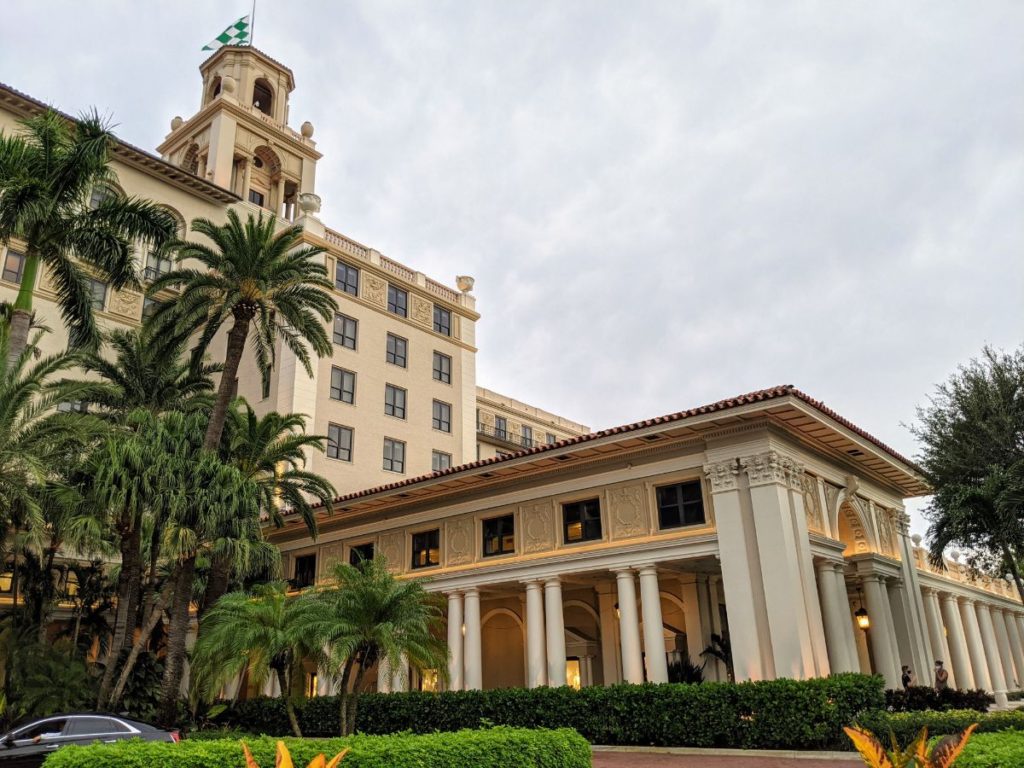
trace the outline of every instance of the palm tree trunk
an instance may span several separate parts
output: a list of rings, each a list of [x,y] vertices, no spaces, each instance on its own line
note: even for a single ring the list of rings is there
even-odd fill
[[[235,316],[234,324],[228,335],[224,365],[215,402],[204,440],[204,449],[214,451],[218,448],[225,424],[227,410],[234,395],[236,378],[248,334],[251,316],[240,313]]]
[[[119,702],[139,656],[147,646],[151,635],[171,600],[174,594],[177,579],[172,575],[159,596],[150,609],[143,623],[140,634],[136,639],[121,671],[119,678],[109,699],[110,709],[114,709]]]
[[[339,735],[343,736],[350,735],[347,733],[348,721],[348,711],[350,695],[348,687],[355,658],[351,657],[345,661],[339,687],[340,691],[339,696]]]
[[[162,724],[168,726],[173,725],[177,717],[177,703],[180,697],[186,652],[186,642],[190,619],[190,606],[197,558],[193,555],[183,560],[179,567],[170,612],[164,674],[162,683],[159,719]]]
[[[286,710],[293,732],[296,737],[302,738],[303,735],[301,731],[291,694],[289,676],[286,668],[279,668],[277,671],[278,680],[281,691],[281,696],[285,703]]]
[[[230,583],[231,571],[230,559],[222,555],[213,555],[210,569],[207,579],[207,584],[199,611],[200,617],[227,592]]]
[[[127,642],[128,628],[133,609],[137,604],[137,598],[133,600],[133,594],[138,595],[138,585],[141,580],[141,529],[136,524],[129,533],[121,532],[121,569],[118,580],[114,631],[107,651],[104,672],[96,704],[101,711],[105,708],[116,669],[121,653]]]
[[[26,254],[26,260],[18,293],[12,311],[9,328],[8,365],[12,368],[27,346],[33,312],[33,292],[39,265],[38,254],[30,248]]]
[[[364,664],[360,661],[353,685],[353,689],[351,693],[351,700],[348,709],[348,721],[345,735],[352,735],[355,731],[355,726],[358,702],[366,669]]]

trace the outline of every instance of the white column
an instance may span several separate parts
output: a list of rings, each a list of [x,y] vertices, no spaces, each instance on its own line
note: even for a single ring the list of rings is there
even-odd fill
[[[996,634],[994,630],[991,614],[987,604],[979,600],[975,602],[975,607],[983,646],[986,651],[987,664],[996,706],[1003,708],[1007,707],[1006,683]]]
[[[600,626],[601,657],[603,680],[604,686],[610,686],[621,681],[619,658],[619,642],[617,634],[617,619],[614,606],[616,599],[614,586],[606,582],[599,584],[596,588],[598,599]]]
[[[634,579],[631,569],[615,570],[618,592],[619,622],[623,675],[625,682],[638,684],[644,682],[643,665]]]
[[[897,672],[901,683],[901,669],[903,657],[897,635],[897,625],[895,621],[895,615],[893,611],[890,588],[892,581],[884,578],[883,583],[882,597],[886,607],[886,614],[889,619],[892,630],[890,634],[890,639],[893,657],[895,661]]]
[[[943,618],[947,633],[947,638],[953,675],[956,687],[962,690],[975,689],[975,683],[967,645],[966,634],[956,597],[948,593],[941,593],[940,598]]]
[[[707,577],[701,574],[684,574],[680,579],[680,589],[683,605],[688,654],[692,663],[700,665],[702,659],[701,654],[710,644],[710,622],[709,609],[704,603],[710,599],[706,589]],[[710,657],[705,672],[709,678],[717,677],[717,659]]]
[[[644,565],[638,569],[640,586],[644,634],[644,644],[648,681],[654,683],[668,683],[667,661],[665,647],[663,623],[657,569],[652,565]]]
[[[844,633],[851,632],[850,623],[847,618],[847,607],[840,603],[835,576],[835,565],[832,561],[823,559],[816,562],[815,566],[818,591],[820,599],[830,665],[834,672],[850,672],[857,671],[848,655],[848,647]]]
[[[563,605],[560,580],[556,577],[547,580],[544,585],[544,596],[548,684],[553,687],[566,686],[566,652]]]
[[[927,685],[930,681],[926,675],[934,675],[934,661],[942,660],[948,671],[951,666],[948,646],[941,617],[938,596],[935,590],[927,587],[923,589],[923,601],[930,641],[930,645],[933,655],[928,670],[921,670],[918,674],[918,679],[921,685]]]
[[[252,160],[250,158],[243,160],[244,166],[244,171],[241,191],[239,196],[245,201],[248,201],[251,179]]]
[[[538,581],[526,582],[527,671],[527,687],[533,688],[547,684],[544,613],[542,586]]]
[[[407,656],[403,654],[400,659],[398,667],[392,671],[391,682],[391,690],[394,692],[405,692],[409,690],[410,676]]]
[[[832,575],[835,586],[835,590],[839,604],[842,623],[843,640],[846,648],[849,669],[854,672],[861,672],[861,667],[856,635],[857,631],[854,625],[850,600],[847,589],[845,574],[845,563],[835,562]]]
[[[1003,614],[1008,634],[1011,651],[1012,652],[1017,673],[1016,680],[1016,689],[1024,688],[1024,644],[1021,637],[1015,613],[1008,611]]]
[[[391,671],[390,666],[385,658],[379,658],[377,666],[377,692],[384,693],[390,693],[392,689],[393,676]]]
[[[464,594],[465,628],[465,665],[464,678],[466,690],[478,690],[482,688],[482,660],[480,598],[479,591],[475,588],[468,588]]]
[[[460,592],[450,592],[448,596],[448,624],[447,628],[449,653],[449,690],[464,690],[464,665],[463,650],[464,646],[463,625],[463,598]]]
[[[1003,669],[1005,686],[1007,691],[1017,690],[1017,678],[1014,655],[1011,651],[1011,645],[1002,609],[992,606],[988,606],[996,638],[1001,664]]]
[[[863,583],[866,607],[871,625],[868,631],[868,636],[876,667],[875,672],[884,676],[888,688],[899,688],[901,683],[900,672],[893,654],[894,641],[892,635],[891,617],[883,578],[875,574],[869,574],[863,577]]]
[[[989,691],[993,690],[988,668],[988,661],[982,641],[977,612],[975,610],[975,602],[973,598],[960,598],[958,602],[964,626],[970,662],[976,687]]]

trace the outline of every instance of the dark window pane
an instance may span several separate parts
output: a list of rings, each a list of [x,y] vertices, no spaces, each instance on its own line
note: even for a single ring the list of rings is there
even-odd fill
[[[528,448],[533,446],[533,432],[532,427],[523,424],[522,428],[521,439],[521,443],[523,446]]]
[[[385,414],[397,417],[397,418],[406,419],[406,390],[393,385],[387,384],[385,394]]]
[[[357,339],[357,320],[341,314],[336,314],[334,322],[333,337],[334,344],[355,350]]]
[[[434,399],[433,404],[433,413],[432,424],[433,428],[445,432],[451,432],[451,405]]]
[[[316,554],[309,554],[296,557],[295,564],[294,578],[292,583],[294,587],[300,589],[311,586],[315,583],[316,575]]]
[[[508,439],[507,425],[507,421],[505,417],[497,416],[495,418],[495,437],[502,439]]]
[[[2,274],[3,279],[12,282],[20,284],[24,270],[25,260],[24,254],[9,248],[5,257]]]
[[[329,458],[338,459],[344,461],[352,461],[352,455],[353,431],[351,428],[335,424],[329,424],[328,433],[328,439],[326,453]]]
[[[698,480],[666,486],[658,487],[656,491],[660,528],[665,529],[694,525],[700,525],[705,523],[705,515],[701,490],[701,485]]]
[[[22,730],[13,733],[14,739],[18,742],[25,740],[29,741],[39,738],[55,738],[61,736],[67,721],[63,718],[56,718],[33,724]]]
[[[350,548],[350,556],[349,560],[351,565],[356,566],[365,561],[373,560],[374,556],[374,542],[368,542],[360,545],[355,545]]]
[[[387,334],[386,362],[405,368],[407,365],[407,340],[392,334]]]
[[[483,521],[483,556],[490,556],[514,553],[515,549],[515,536],[514,515],[508,515]]]
[[[451,336],[451,315],[450,311],[441,307],[435,305],[433,313],[433,326],[435,331],[446,336]]]
[[[388,292],[388,311],[403,317],[407,317],[407,310],[408,296],[407,292],[394,286],[389,285]]]
[[[111,718],[99,717],[70,717],[62,735],[75,736],[84,736],[108,734],[126,733],[130,730],[121,723]]]
[[[595,498],[563,505],[564,539],[566,543],[596,540],[601,538],[600,500]]]
[[[439,550],[439,529],[412,534],[412,561],[411,565],[414,569],[440,565]]]
[[[451,383],[451,366],[452,360],[450,356],[435,351],[433,354],[433,378],[444,383]]]
[[[450,468],[452,459],[451,454],[438,451],[432,451],[432,467],[433,471],[439,471]]]
[[[383,469],[389,471],[400,472],[404,472],[405,450],[405,443],[389,438],[385,438],[384,442],[383,463]]]
[[[107,283],[90,277],[88,280],[88,287],[91,298],[90,302],[94,311],[101,311],[105,308],[107,293]]]
[[[254,189],[250,189],[248,198],[250,203],[252,203],[261,207],[265,207],[265,198],[264,194]]]
[[[337,289],[353,295],[358,295],[359,291],[359,270],[341,261],[336,262],[335,284]]]
[[[330,393],[330,398],[349,404],[354,404],[355,388],[355,384],[356,374],[350,371],[336,367],[332,367]]]
[[[546,443],[549,445],[553,444],[557,442],[557,438],[555,434],[551,433],[546,433]]]

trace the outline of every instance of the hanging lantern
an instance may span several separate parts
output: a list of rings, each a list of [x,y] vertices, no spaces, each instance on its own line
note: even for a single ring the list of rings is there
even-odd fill
[[[867,611],[864,607],[860,607],[854,614],[857,624],[859,628],[866,631],[870,628],[870,618]]]

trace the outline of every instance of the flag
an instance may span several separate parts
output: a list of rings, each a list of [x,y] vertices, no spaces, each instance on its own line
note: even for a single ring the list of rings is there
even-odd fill
[[[246,45],[250,43],[250,34],[251,28],[249,15],[245,15],[227,28],[211,42],[204,46],[202,50],[216,50],[225,45]]]

